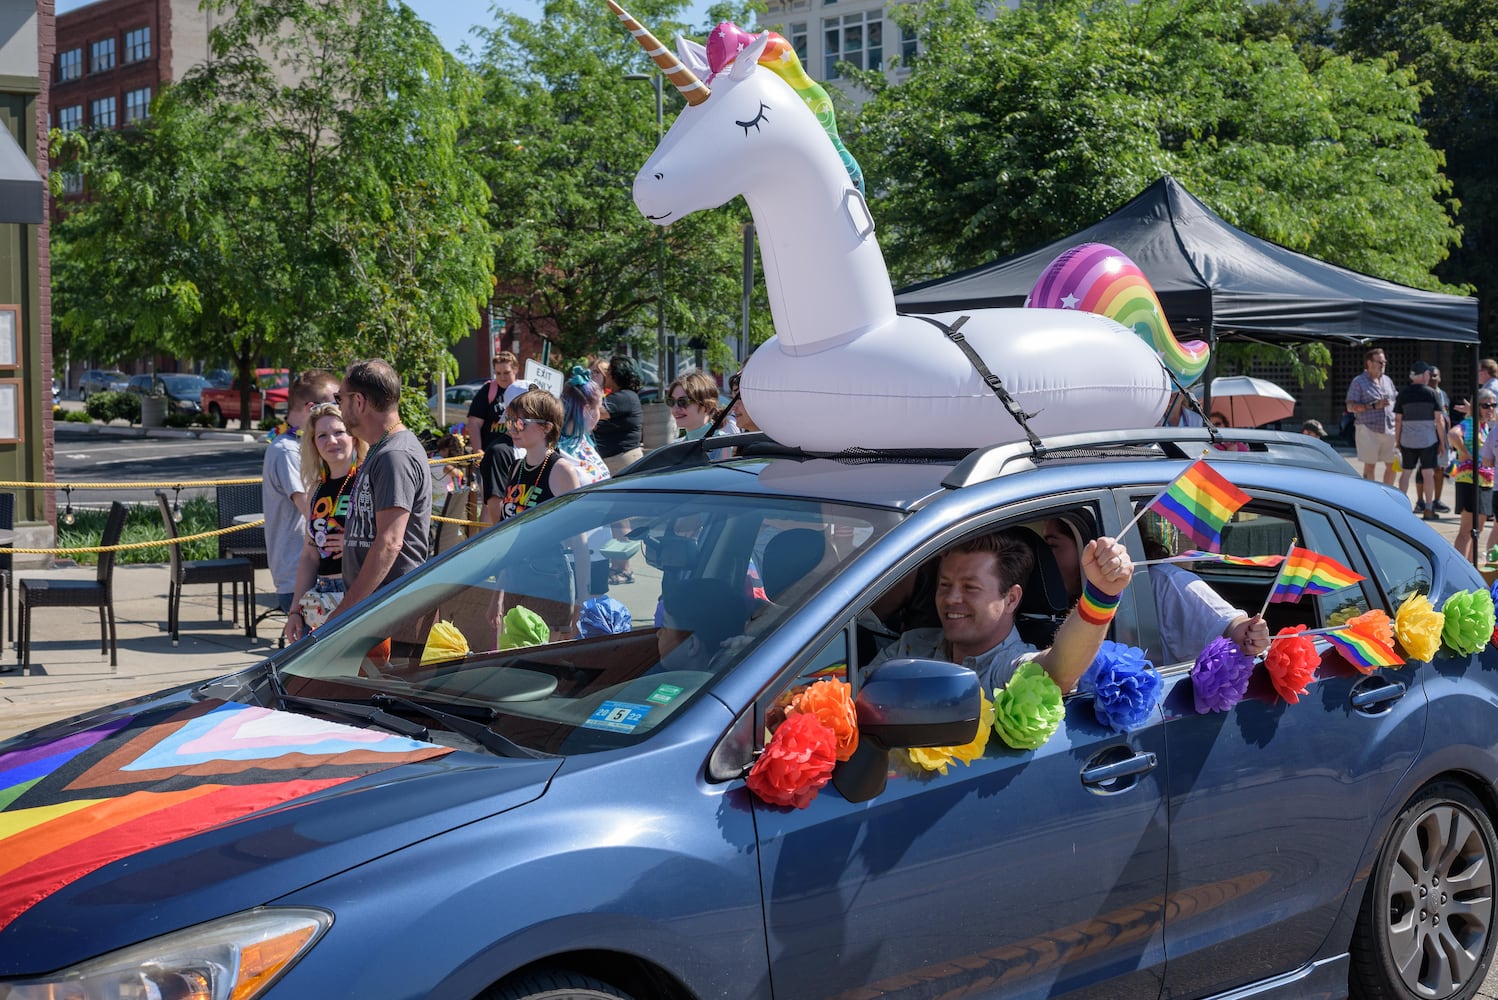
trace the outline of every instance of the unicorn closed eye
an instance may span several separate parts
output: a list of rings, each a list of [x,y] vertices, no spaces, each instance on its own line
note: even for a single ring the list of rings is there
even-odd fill
[[[718,25],[706,47],[682,39],[679,59],[611,0],[610,6],[689,103],[634,180],[633,199],[647,219],[662,225],[743,195],[754,218],[776,335],[754,352],[741,377],[741,392],[758,425],[783,443],[822,453],[861,448],[965,448],[1025,439],[1026,434],[959,345],[942,332],[964,314],[935,314],[928,318],[897,314],[890,281],[863,192],[861,172],[838,138],[828,96],[806,76],[789,44],[772,32],[752,36],[729,24]],[[975,309],[960,332],[1029,418],[1029,427],[1040,437],[1091,429],[1158,424],[1175,386],[1154,349],[1131,330],[1105,317],[1069,309]]]

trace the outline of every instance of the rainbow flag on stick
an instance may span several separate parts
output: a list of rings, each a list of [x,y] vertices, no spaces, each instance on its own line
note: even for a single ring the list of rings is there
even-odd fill
[[[1350,664],[1367,674],[1379,667],[1398,667],[1405,662],[1393,648],[1375,636],[1352,628],[1330,630],[1325,634],[1327,639]]]
[[[1222,528],[1250,498],[1207,464],[1206,459],[1198,459],[1137,515],[1135,521],[1144,513],[1153,512],[1169,522],[1203,549],[1215,553],[1220,548]]]
[[[1297,601],[1305,594],[1317,595],[1335,592],[1365,579],[1336,560],[1297,546],[1292,546],[1280,569],[1275,585],[1267,603]]]
[[[1210,560],[1219,561],[1227,565],[1238,566],[1249,566],[1265,568],[1273,568],[1282,564],[1285,558],[1281,555],[1243,556],[1235,556],[1218,553],[1211,553],[1198,550],[1191,550],[1180,553],[1181,560],[1192,559],[1199,561]],[[1135,562],[1136,566],[1143,563]]]

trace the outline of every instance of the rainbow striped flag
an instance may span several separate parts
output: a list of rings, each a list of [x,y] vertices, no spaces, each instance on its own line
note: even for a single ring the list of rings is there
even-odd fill
[[[1350,664],[1366,674],[1379,667],[1399,667],[1405,662],[1393,648],[1375,636],[1351,627],[1327,632],[1326,638]]]
[[[1274,602],[1295,602],[1304,594],[1318,595],[1330,593],[1350,586],[1365,579],[1336,560],[1297,546],[1292,546],[1282,565],[1269,601]]]
[[[1272,568],[1279,566],[1284,561],[1285,557],[1281,555],[1243,556],[1235,556],[1218,553],[1211,553],[1198,550],[1190,550],[1180,553],[1181,558],[1195,557],[1204,560],[1212,560],[1219,561],[1227,565]]]
[[[1222,528],[1239,508],[1245,505],[1250,498],[1207,464],[1206,459],[1198,459],[1146,508],[1172,524],[1203,549],[1216,553],[1220,546]]]

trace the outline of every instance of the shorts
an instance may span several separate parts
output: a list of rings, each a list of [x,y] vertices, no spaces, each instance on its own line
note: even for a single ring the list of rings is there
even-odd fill
[[[1365,465],[1382,463],[1387,464],[1394,463],[1396,456],[1396,442],[1392,433],[1381,433],[1361,424],[1356,426],[1356,447],[1358,460]]]
[[[1427,446],[1416,448],[1400,447],[1399,451],[1402,470],[1408,472],[1417,468],[1432,471],[1437,469],[1437,460],[1438,450],[1435,443]]]
[[[1459,514],[1474,510],[1473,497],[1473,484],[1469,482],[1458,482],[1454,484],[1455,490],[1455,511]],[[1479,516],[1487,517],[1493,515],[1493,489],[1489,487],[1483,487],[1476,490],[1475,513]]]

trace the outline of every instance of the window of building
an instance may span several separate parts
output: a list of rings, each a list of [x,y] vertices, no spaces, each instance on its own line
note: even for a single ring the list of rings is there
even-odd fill
[[[75,196],[82,195],[84,191],[84,184],[82,175],[75,172],[70,172],[63,175],[63,194],[69,196]]]
[[[916,32],[913,28],[903,27],[900,30],[900,55],[902,64],[907,66],[916,58],[918,51],[918,41]]]
[[[58,54],[57,82],[64,82],[80,78],[83,74],[82,48],[74,48]]]
[[[882,68],[883,49],[882,45],[883,17],[882,8],[868,11],[824,19],[824,78],[830,80],[837,79],[836,63],[847,62],[861,69],[877,70]]]
[[[125,122],[128,123],[143,119],[148,116],[151,97],[151,89],[148,87],[130,91],[125,94]]]
[[[130,63],[149,58],[151,54],[150,27],[146,26],[125,33],[124,44],[125,50],[124,61]]]
[[[83,105],[75,105],[61,108],[58,113],[58,128],[63,132],[75,131],[83,127]]]
[[[113,95],[106,98],[97,99],[92,102],[91,109],[91,123],[96,128],[113,128],[117,123],[116,99]]]
[[[91,46],[91,71],[95,73],[112,69],[115,65],[116,60],[115,39],[111,37],[93,42]]]
[[[808,27],[806,22],[791,22],[787,27],[787,38],[799,60],[805,65],[808,57]]]

